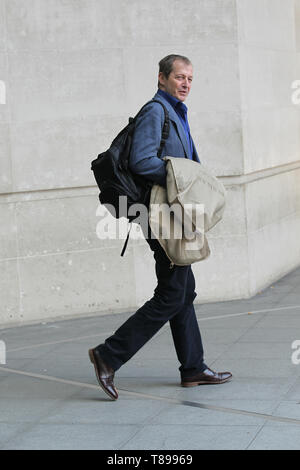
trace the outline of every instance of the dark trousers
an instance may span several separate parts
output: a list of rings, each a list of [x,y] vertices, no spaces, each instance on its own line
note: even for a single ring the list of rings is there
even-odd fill
[[[102,344],[97,347],[104,361],[116,371],[126,362],[149,340],[154,336],[165,323],[169,320],[172,335],[178,359],[181,365],[179,368],[182,378],[186,378],[203,371],[207,366],[203,363],[203,346],[193,304],[196,295],[195,290],[195,281],[191,266],[174,266],[170,269],[170,261],[159,243],[156,239],[146,238],[147,242],[154,253],[156,264],[157,285],[153,297],[140,308],[111,336]]]

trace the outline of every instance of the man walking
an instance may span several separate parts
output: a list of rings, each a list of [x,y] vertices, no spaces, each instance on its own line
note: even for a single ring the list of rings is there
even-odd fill
[[[233,375],[229,372],[214,372],[204,362],[204,355],[201,337],[195,313],[193,302],[196,296],[195,289],[195,281],[191,266],[170,266],[170,261],[148,226],[145,237],[154,255],[157,283],[153,297],[140,308],[111,336],[102,344],[89,350],[89,357],[94,366],[98,381],[103,390],[115,401],[119,396],[113,381],[115,372],[126,362],[169,321],[175,348],[180,364],[181,386],[190,387],[203,384],[220,384],[229,380]],[[191,136],[187,116],[187,108],[184,103],[190,91],[193,78],[193,68],[189,58],[179,55],[170,55],[159,61],[158,91],[153,98],[162,102],[168,110],[170,121],[169,135],[163,148],[162,157],[167,155],[182,158],[189,158],[200,163],[196,149]],[[137,118],[130,159],[131,170],[156,184],[166,186],[166,162],[157,156],[161,140],[162,129],[164,122],[164,110],[158,102],[148,103]]]

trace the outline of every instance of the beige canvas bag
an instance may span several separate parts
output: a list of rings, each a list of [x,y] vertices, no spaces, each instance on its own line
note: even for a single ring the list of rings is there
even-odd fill
[[[225,207],[226,191],[222,183],[207,170],[202,164],[185,158],[163,157],[167,162],[166,168],[167,172],[167,189],[155,184],[151,191],[149,214],[149,223],[152,231],[169,258],[172,264],[179,265],[188,265],[207,258],[210,254],[210,249],[205,234],[222,219]]]

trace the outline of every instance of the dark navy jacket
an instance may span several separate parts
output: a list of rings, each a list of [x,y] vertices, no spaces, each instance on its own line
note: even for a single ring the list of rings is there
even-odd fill
[[[162,157],[167,156],[186,158],[190,158],[190,147],[188,143],[185,131],[179,117],[170,103],[159,94],[157,92],[154,98],[161,101],[168,110],[170,121],[170,130],[169,135],[162,152],[161,158],[157,157],[158,148],[159,150],[164,120],[164,111],[162,106],[158,103],[153,102],[147,105],[138,117],[136,123],[129,164],[132,172],[141,175],[159,185],[166,187],[166,162],[162,160]],[[193,144],[193,160],[200,162],[194,143]]]

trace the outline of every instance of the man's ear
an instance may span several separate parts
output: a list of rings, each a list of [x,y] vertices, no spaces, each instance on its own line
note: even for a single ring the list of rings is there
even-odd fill
[[[158,83],[162,89],[164,86],[164,84],[165,78],[162,72],[159,72],[158,77]]]

